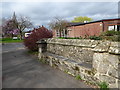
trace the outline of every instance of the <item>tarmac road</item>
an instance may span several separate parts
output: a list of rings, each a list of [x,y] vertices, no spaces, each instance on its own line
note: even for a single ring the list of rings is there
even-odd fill
[[[23,44],[21,43],[8,43],[10,44],[6,44],[2,45],[2,88],[89,88],[91,87],[85,84],[85,83],[75,79],[75,78],[69,75],[64,72],[54,68],[46,64],[44,64],[38,61],[36,57],[32,55],[28,54],[27,50],[25,49]]]

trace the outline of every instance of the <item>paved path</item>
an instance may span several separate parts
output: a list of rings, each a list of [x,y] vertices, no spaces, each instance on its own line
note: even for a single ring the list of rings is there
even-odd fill
[[[27,51],[21,43],[10,43],[12,44],[7,44],[3,45],[2,58],[3,63],[2,61],[3,66],[2,71],[3,69],[3,82],[2,84],[3,88],[89,88],[89,86],[88,86],[82,82],[81,82],[73,77],[59,70],[49,66],[50,65],[43,64],[39,62],[38,63],[37,57],[35,57],[27,53]]]

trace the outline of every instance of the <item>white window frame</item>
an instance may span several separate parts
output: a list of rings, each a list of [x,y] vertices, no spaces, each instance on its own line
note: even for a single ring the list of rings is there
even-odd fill
[[[117,31],[117,26],[119,25],[115,25],[115,31]]]
[[[112,26],[108,26],[108,31],[110,31],[114,30],[115,25],[110,25]]]
[[[56,36],[59,37],[60,35],[60,34],[59,30],[56,30]]]

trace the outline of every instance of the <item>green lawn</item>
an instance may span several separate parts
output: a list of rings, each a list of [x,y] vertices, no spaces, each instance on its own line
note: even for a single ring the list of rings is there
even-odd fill
[[[0,38],[0,43],[19,43],[24,41],[22,40],[16,39],[18,40],[14,40],[11,38],[2,38],[1,40]]]

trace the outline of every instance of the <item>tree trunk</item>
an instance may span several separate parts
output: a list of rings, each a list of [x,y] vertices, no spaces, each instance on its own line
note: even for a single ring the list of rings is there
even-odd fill
[[[60,36],[61,38],[61,27],[59,28]]]
[[[11,38],[13,38],[13,32],[11,35]]]
[[[60,33],[60,38],[61,36],[61,30],[59,31]]]
[[[22,40],[22,34],[20,34],[20,40]]]
[[[20,31],[20,40],[22,40],[22,31]]]

